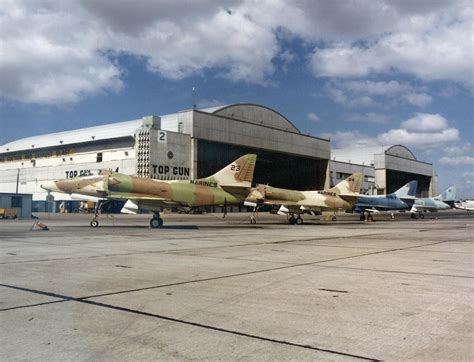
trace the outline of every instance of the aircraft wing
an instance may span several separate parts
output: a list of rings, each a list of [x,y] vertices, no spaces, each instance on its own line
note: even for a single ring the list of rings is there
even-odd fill
[[[355,204],[360,195],[358,194],[341,194],[338,196],[351,204]]]
[[[124,205],[121,211],[122,213],[135,214],[139,212],[139,210],[161,211],[163,207],[164,208],[169,208],[173,207],[180,208],[185,208],[188,206],[183,204],[177,203],[173,201],[167,200],[151,199],[143,198],[141,199],[128,199]]]
[[[306,213],[309,214],[317,215],[319,214],[327,208],[323,208],[318,206],[309,206],[305,205],[289,204],[282,204],[280,205],[274,205],[275,208],[279,206],[278,211],[279,214],[287,214],[291,213],[302,214]]]
[[[372,208],[366,208],[365,211],[370,212],[376,213],[380,212],[380,209]]]
[[[391,210],[391,208],[380,206],[382,205],[365,204],[361,204],[357,203],[354,209],[358,212],[362,212],[366,211],[371,212],[387,211]]]
[[[126,213],[137,213],[139,209],[155,210],[159,211],[161,208],[180,207],[184,207],[189,206],[169,199],[158,197],[154,195],[150,194],[122,193],[110,193],[107,195],[107,199],[127,201],[121,211],[121,212]]]

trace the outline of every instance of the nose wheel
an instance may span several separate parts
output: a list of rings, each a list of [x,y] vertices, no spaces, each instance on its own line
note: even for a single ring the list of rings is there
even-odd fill
[[[103,204],[103,200],[99,200],[95,206],[94,215],[90,223],[90,226],[95,228],[99,226],[98,218],[100,213],[101,208]]]
[[[258,211],[258,206],[255,206],[253,209],[252,214],[250,220],[250,224],[255,224],[257,223],[256,216],[256,215]]]

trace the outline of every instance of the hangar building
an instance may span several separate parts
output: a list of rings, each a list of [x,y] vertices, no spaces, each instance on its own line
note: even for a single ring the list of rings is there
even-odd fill
[[[330,183],[334,184],[354,172],[362,172],[364,175],[364,180],[362,188],[365,193],[372,194],[388,194],[393,192],[412,180],[418,180],[417,197],[429,197],[436,193],[436,186],[437,179],[432,164],[417,160],[412,151],[403,145],[393,145],[391,146],[357,147],[341,149],[334,149],[331,151],[330,172]]]
[[[0,192],[33,194],[33,212],[46,211],[48,204],[46,200],[47,194],[40,186],[41,182],[96,173],[101,169],[113,169],[123,173],[158,179],[193,179],[209,176],[244,154],[253,152],[258,155],[254,178],[254,183],[268,183],[274,186],[301,190],[320,189],[334,185],[354,172],[364,173],[363,192],[377,194],[391,193],[413,179],[419,180],[417,196],[432,196],[436,188],[436,178],[431,164],[419,161],[407,147],[401,145],[330,150],[330,140],[302,134],[291,121],[278,112],[265,106],[253,104],[234,104],[225,106],[197,110],[193,109],[161,116],[146,116],[140,119],[25,138],[0,146]],[[69,195],[53,194],[55,201],[70,200]]]
[[[302,134],[288,119],[276,111],[264,106],[253,104],[236,104],[199,110],[193,109],[162,116],[146,116],[141,119],[26,138],[0,146],[0,192],[17,192],[33,194],[33,211],[45,211],[47,193],[39,186],[45,181],[95,173],[101,169],[112,169],[124,173],[159,179],[192,179],[211,175],[242,155],[248,153],[254,153],[258,155],[254,178],[255,183],[270,183],[274,186],[301,189],[321,189],[325,187],[330,156],[330,144],[328,140]],[[55,194],[55,200],[67,200],[69,195]]]

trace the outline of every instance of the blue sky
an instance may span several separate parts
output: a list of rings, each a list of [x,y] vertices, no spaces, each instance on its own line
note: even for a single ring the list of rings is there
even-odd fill
[[[304,133],[331,138],[333,148],[355,145],[403,144],[413,150],[418,159],[433,163],[439,175],[439,191],[454,183],[458,188],[460,197],[474,197],[473,106],[474,74],[473,1],[387,1],[365,0],[295,2],[288,0],[258,1],[150,1],[7,1],[0,8],[2,44],[0,51],[0,144],[28,136],[138,118],[145,115],[174,113],[192,106],[192,87],[196,88],[197,107],[244,102],[263,104],[284,114]]]

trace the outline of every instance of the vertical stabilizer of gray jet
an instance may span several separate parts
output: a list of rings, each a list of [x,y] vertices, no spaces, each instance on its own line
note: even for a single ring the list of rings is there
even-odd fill
[[[451,186],[441,194],[436,197],[438,200],[438,198],[442,201],[444,202],[449,201],[454,202],[456,199],[456,188],[455,186]]]
[[[408,183],[398,190],[394,192],[394,195],[400,199],[412,199],[416,197],[416,192],[418,180],[413,180]]]

